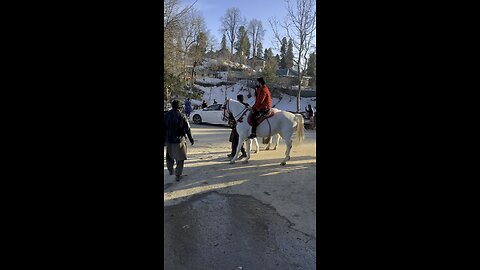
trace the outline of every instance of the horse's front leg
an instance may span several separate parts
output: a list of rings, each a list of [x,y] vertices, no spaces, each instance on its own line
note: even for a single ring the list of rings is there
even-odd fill
[[[250,159],[251,151],[252,139],[247,139],[246,144],[246,155],[247,155],[245,160],[244,163],[248,163],[249,159]]]
[[[256,145],[256,148],[255,153],[258,153],[259,149],[259,144],[257,138],[254,138],[254,141]]]

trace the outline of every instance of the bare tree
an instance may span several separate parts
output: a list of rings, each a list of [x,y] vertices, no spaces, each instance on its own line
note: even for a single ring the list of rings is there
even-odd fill
[[[186,68],[188,59],[188,54],[192,45],[196,43],[198,37],[201,32],[206,32],[206,26],[205,22],[203,18],[195,9],[191,9],[183,18],[181,22],[182,49],[183,57],[183,69],[184,81],[186,80],[187,72]]]
[[[219,42],[215,35],[211,34],[210,30],[207,29],[207,44],[209,51],[214,51],[219,46]]]
[[[292,5],[290,0],[286,0],[287,14],[282,23],[281,23],[275,18],[270,18],[269,22],[274,33],[275,38],[280,44],[282,36],[279,29],[283,29],[287,37],[293,41],[293,45],[296,51],[296,58],[293,60],[298,72],[298,84],[297,107],[297,112],[300,112],[300,104],[301,88],[303,77],[303,71],[307,67],[309,52],[315,47],[314,43],[315,39],[316,23],[316,7],[315,0],[296,0],[296,4]]]
[[[241,14],[239,9],[237,8],[230,8],[226,11],[225,16],[221,17],[220,21],[222,25],[222,29],[221,30],[225,32],[228,39],[230,43],[230,50],[231,56],[233,56],[233,51],[236,38],[237,32],[240,26],[245,24],[245,19],[241,18]]]
[[[165,78],[164,83],[164,93],[167,99],[171,97],[172,92],[180,87],[179,83],[181,74],[185,71],[180,71],[181,67],[178,60],[181,56],[182,51],[180,31],[181,29],[181,21],[193,7],[198,0],[195,0],[192,4],[185,6],[181,5],[180,0],[164,0],[164,67],[164,74]]]
[[[256,54],[256,49],[258,45],[258,43],[262,42],[264,35],[266,31],[263,27],[262,22],[256,19],[253,19],[249,22],[248,27],[248,32],[251,37],[252,42],[251,43],[253,52],[252,55],[255,56]]]
[[[177,27],[182,18],[189,12],[198,0],[196,0],[190,5],[183,8],[181,8],[180,4],[180,0],[164,0],[164,33],[167,32],[173,28]]]

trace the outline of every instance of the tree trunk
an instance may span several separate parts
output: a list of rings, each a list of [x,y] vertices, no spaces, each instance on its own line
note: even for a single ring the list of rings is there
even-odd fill
[[[302,75],[300,70],[301,62],[300,60],[299,60],[297,68],[298,76],[298,87],[297,104],[297,113],[301,112],[300,111],[301,92],[301,87]]]
[[[194,61],[191,75],[191,88],[193,88],[194,83],[196,79],[196,74],[195,69],[197,65],[197,61]]]
[[[187,53],[185,49],[185,52],[183,54],[183,71],[184,73],[183,80],[185,84],[186,82],[187,71],[186,66],[186,55]]]

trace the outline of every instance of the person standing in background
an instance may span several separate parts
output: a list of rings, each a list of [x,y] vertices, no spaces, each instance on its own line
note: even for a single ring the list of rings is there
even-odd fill
[[[187,118],[189,119],[190,115],[191,111],[192,113],[192,108],[190,98],[187,98],[185,102],[185,113]]]

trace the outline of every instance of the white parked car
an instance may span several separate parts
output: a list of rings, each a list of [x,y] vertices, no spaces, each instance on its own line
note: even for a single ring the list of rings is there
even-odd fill
[[[193,122],[193,123],[198,124],[204,123],[217,124],[228,126],[228,121],[224,120],[223,117],[223,113],[222,104],[214,104],[200,110],[196,110],[192,111],[190,115]]]

